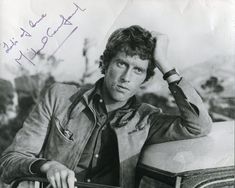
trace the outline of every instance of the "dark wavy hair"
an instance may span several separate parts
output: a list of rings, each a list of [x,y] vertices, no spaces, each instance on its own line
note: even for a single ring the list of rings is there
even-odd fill
[[[154,70],[155,66],[153,53],[155,48],[156,40],[157,39],[153,38],[150,32],[137,25],[133,25],[133,26],[118,29],[111,34],[106,45],[106,48],[100,58],[100,63],[99,67],[101,68],[101,73],[105,75],[105,70],[107,69],[112,58],[116,56],[118,52],[124,52],[128,55],[132,56],[137,55],[143,60],[149,60],[146,79],[144,80],[146,81],[151,77],[154,75]]]

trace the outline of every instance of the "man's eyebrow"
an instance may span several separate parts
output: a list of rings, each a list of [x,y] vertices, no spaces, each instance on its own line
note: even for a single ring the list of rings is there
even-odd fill
[[[116,59],[116,61],[126,63],[126,61],[122,59],[118,59],[120,58]]]
[[[140,66],[135,66],[135,68],[137,68],[143,71],[146,71],[147,69]]]
[[[128,65],[127,61],[120,59],[116,59],[116,62],[126,64],[124,65]]]

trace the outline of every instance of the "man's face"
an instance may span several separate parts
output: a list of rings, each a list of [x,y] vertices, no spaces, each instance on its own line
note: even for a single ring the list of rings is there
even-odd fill
[[[147,71],[148,65],[148,60],[142,60],[138,55],[132,56],[127,55],[123,52],[119,52],[111,61],[105,73],[104,83],[106,95],[111,102],[124,102],[134,95],[135,95],[138,90],[143,83],[146,78]]]

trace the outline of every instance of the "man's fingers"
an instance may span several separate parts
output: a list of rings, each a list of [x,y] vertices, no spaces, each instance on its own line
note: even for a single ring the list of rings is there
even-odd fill
[[[153,31],[151,33],[152,37],[156,39],[156,41],[162,38],[167,38],[169,37],[165,34],[159,32]]]
[[[70,171],[67,178],[68,186],[70,188],[74,188],[74,184],[76,180],[75,175],[73,171]]]
[[[169,67],[173,67],[170,65],[169,66],[167,55],[169,40],[168,36],[165,34],[164,34],[157,32],[153,31],[152,33],[151,31],[152,37],[156,39],[155,49],[154,50],[154,54],[155,64],[159,70],[163,73],[166,73],[164,72],[169,71]]]
[[[51,161],[43,165],[41,170],[47,174],[47,178],[50,183],[53,187],[54,188],[74,188],[75,175],[73,171],[67,168],[67,167],[60,163],[56,161]]]
[[[50,184],[51,184],[53,188],[56,188],[56,184],[54,176],[50,176],[52,177],[48,177],[48,180]]]
[[[67,184],[68,171],[66,170],[62,170],[60,173],[61,178],[61,182],[62,188],[67,188],[68,187]]]
[[[61,181],[61,177],[59,172],[56,172],[54,175],[55,178],[56,188],[62,188]]]
[[[48,176],[48,180],[53,187],[54,188],[74,188],[74,184],[76,180],[75,175],[73,171],[63,170],[59,172],[56,172],[52,175],[49,177]]]
[[[165,34],[153,31],[154,32],[151,32],[152,37],[154,37],[159,45],[159,43],[162,43],[161,46],[161,48],[163,44],[164,45],[167,46],[169,42],[169,39],[167,35]]]

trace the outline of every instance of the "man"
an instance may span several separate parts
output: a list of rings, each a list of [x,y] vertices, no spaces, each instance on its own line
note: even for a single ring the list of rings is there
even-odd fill
[[[165,35],[150,32],[138,26],[130,26],[132,27],[117,29],[110,37],[107,43],[106,48],[101,58],[100,66],[104,76],[91,88],[77,88],[73,86],[62,84],[56,84],[49,88],[43,99],[38,103],[24,123],[23,127],[17,134],[13,143],[3,154],[1,158],[1,176],[4,181],[9,183],[17,177],[26,176],[45,175],[53,187],[73,188],[75,180],[124,187],[134,187],[135,169],[139,154],[144,145],[182,139],[194,138],[206,135],[210,131],[211,120],[200,98],[193,88],[177,73],[167,60],[166,53],[168,40]],[[155,66],[163,73],[163,77],[167,82],[179,108],[181,116],[172,116],[165,114],[159,109],[147,104],[137,103],[135,96],[137,90],[153,75]]]

